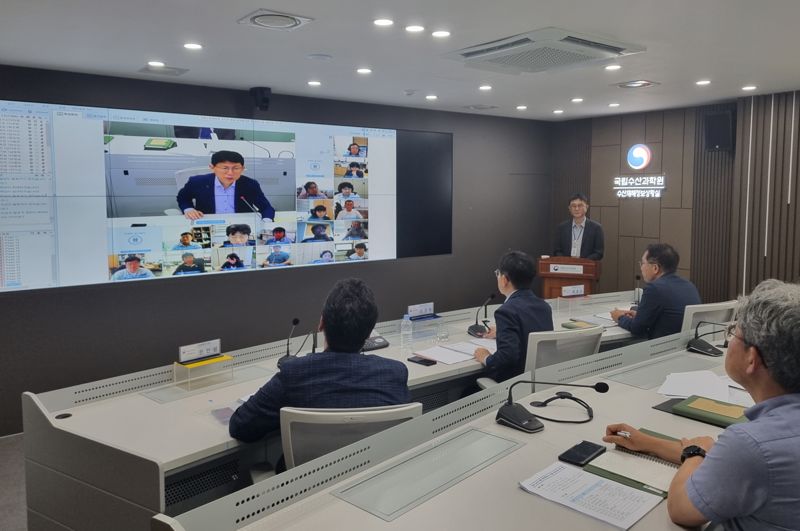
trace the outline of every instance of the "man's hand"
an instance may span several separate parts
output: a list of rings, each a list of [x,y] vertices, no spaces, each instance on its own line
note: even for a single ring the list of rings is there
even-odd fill
[[[491,354],[487,349],[483,348],[477,348],[474,353],[474,358],[480,363],[485,366],[486,362],[486,358],[488,358]]]
[[[651,451],[648,444],[651,437],[642,433],[628,424],[621,423],[617,424],[607,425],[603,442],[612,443],[618,445],[633,451],[644,452]],[[621,432],[627,432],[630,436],[617,435]]]
[[[620,317],[624,315],[633,318],[636,316],[636,311],[619,309],[615,309],[610,312],[611,313],[611,317],[615,322],[619,322]]]
[[[496,337],[496,328],[492,326],[489,326],[487,332],[481,337],[488,339],[495,339]]]
[[[202,218],[204,214],[200,211],[193,208],[189,208],[184,211],[184,213],[185,217],[190,220],[196,220]]]

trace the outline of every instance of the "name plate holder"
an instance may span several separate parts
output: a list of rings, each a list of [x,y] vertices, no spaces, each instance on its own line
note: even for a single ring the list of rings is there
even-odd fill
[[[233,360],[233,357],[229,355],[220,355],[190,362],[174,362],[173,367],[173,381],[174,385],[187,391],[191,391],[233,380],[233,364],[224,365],[224,362]]]

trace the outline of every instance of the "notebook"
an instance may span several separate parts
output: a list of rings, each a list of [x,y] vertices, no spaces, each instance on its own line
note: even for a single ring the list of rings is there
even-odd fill
[[[606,452],[596,458],[584,467],[584,470],[635,488],[658,495],[665,498],[669,489],[670,484],[679,466],[678,465],[651,455],[632,451],[619,446],[612,450]],[[674,440],[673,438],[647,430],[640,430],[648,434],[667,439]]]

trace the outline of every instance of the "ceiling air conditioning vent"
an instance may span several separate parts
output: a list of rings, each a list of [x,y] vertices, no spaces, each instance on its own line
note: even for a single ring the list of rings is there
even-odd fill
[[[572,66],[580,66],[616,59],[623,56],[645,51],[645,47],[565,30],[559,28],[549,27],[470,47],[446,54],[446,58],[459,61],[470,67],[512,74],[531,73]]]

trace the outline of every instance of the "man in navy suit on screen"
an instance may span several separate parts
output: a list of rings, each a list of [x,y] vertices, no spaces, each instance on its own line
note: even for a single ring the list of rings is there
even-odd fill
[[[239,407],[230,419],[229,432],[232,437],[247,442],[256,441],[280,427],[280,408],[285,407],[326,408],[348,408],[373,407],[408,403],[410,399],[407,385],[408,371],[403,363],[373,355],[362,354],[361,350],[377,321],[378,311],[372,291],[362,280],[352,278],[338,281],[329,294],[323,308],[319,328],[325,339],[325,351],[298,357],[285,358],[279,367],[279,371],[246,402]]]
[[[264,219],[274,220],[275,210],[264,195],[258,182],[242,174],[245,168],[243,155],[233,151],[218,151],[212,155],[210,167],[212,173],[192,176],[178,193],[177,200],[179,207],[187,219],[194,220],[200,219],[205,214],[244,213],[258,213]]]

